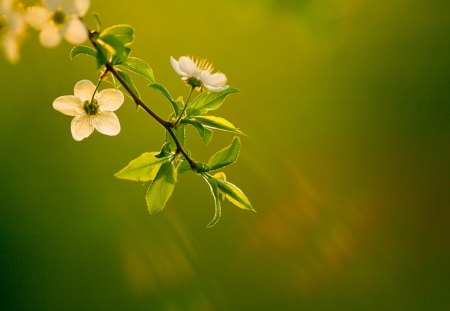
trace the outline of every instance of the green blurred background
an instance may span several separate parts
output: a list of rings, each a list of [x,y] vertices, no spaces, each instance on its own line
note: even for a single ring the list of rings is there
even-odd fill
[[[145,186],[114,179],[113,174],[140,153],[160,148],[164,131],[142,111],[137,113],[130,99],[118,113],[123,130],[115,139],[96,133],[85,141],[75,142],[70,135],[70,119],[53,110],[50,104],[57,96],[71,94],[77,80],[97,78],[93,60],[81,57],[71,63],[68,43],[52,51],[40,47],[33,32],[24,46],[21,63],[13,67],[0,59],[0,97],[3,118],[0,124],[1,171],[0,222],[0,302],[2,310],[422,310],[448,310],[450,298],[450,229],[449,225],[450,93],[449,89],[450,1],[266,0],[192,1],[94,0],[90,12],[99,12],[105,25],[128,23],[136,27],[137,39],[132,53],[149,61],[159,82],[169,87],[173,94],[187,95],[187,90],[170,66],[169,56],[191,55],[208,57],[242,92],[229,98],[219,112],[246,132],[239,162],[225,171],[247,194],[259,213],[250,213],[226,204],[221,222],[212,230],[205,229],[213,214],[213,202],[206,184],[192,173],[183,174],[167,207],[160,215],[149,216],[144,202]],[[230,134],[218,133],[210,146],[205,147],[192,131],[187,139],[196,158],[203,161],[232,140]],[[171,107],[139,81],[144,99],[161,115],[168,115]]]

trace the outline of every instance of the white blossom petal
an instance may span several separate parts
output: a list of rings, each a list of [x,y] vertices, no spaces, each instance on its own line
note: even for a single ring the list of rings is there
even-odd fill
[[[12,12],[14,13],[9,14],[8,19],[8,31],[16,35],[20,35],[24,32],[26,27],[25,20],[22,14],[17,12]]]
[[[76,17],[80,17],[85,15],[88,9],[90,4],[90,0],[63,0],[61,4],[59,5],[59,9],[63,11],[66,15],[71,15]]]
[[[53,48],[57,46],[61,41],[62,37],[59,29],[56,25],[51,22],[48,22],[41,31],[39,35],[39,39],[41,44],[45,47],[49,48]]]
[[[3,48],[5,52],[6,57],[10,63],[15,64],[19,61],[20,56],[20,52],[18,39],[14,36],[10,34],[5,37],[2,42]]]
[[[67,95],[69,96],[61,96],[55,99],[53,103],[53,108],[58,111],[66,115],[71,116],[76,116],[84,114],[83,104],[80,99],[74,96],[73,96]]]
[[[79,115],[74,118],[71,123],[71,130],[73,138],[77,141],[80,141],[87,137],[91,135],[94,129],[93,124],[93,117],[89,115]]]
[[[69,43],[74,44],[74,45],[79,44],[87,40],[88,39],[88,35],[87,30],[83,23],[77,18],[71,18],[67,23],[65,28],[64,31],[64,37]]]
[[[183,76],[187,76],[187,74],[180,70],[180,67],[178,61],[176,60],[171,56],[170,59],[171,64],[173,68],[176,72],[178,75]]]
[[[54,11],[60,8],[62,4],[65,0],[43,0],[44,5],[50,10]]]
[[[29,8],[25,14],[25,19],[28,24],[34,28],[38,30],[41,30],[46,24],[49,21],[51,13],[45,8],[43,7],[34,6]]]
[[[75,0],[75,4],[76,12],[78,15],[79,16],[84,16],[87,12],[89,8],[90,4],[90,0]]]
[[[96,115],[93,118],[93,124],[95,128],[96,129],[101,133],[110,136],[114,136],[118,134],[120,132],[121,128],[119,120],[115,113],[111,112],[105,111],[104,112],[100,112]]]
[[[92,94],[93,96],[96,87],[91,81],[87,80],[82,80],[78,82],[77,82],[74,88],[74,95],[82,101],[83,104],[86,101],[90,101],[92,98]]]
[[[189,81],[190,77],[200,80],[205,88],[211,91],[218,92],[222,91],[228,88],[226,75],[222,73],[216,73],[212,74],[213,67],[206,60],[202,60],[198,62],[194,62],[194,60],[187,56],[181,56],[177,62],[172,56],[170,59],[172,66],[177,73],[182,76],[182,80],[187,81],[187,83],[194,87],[199,86],[193,81]]]
[[[210,74],[206,72],[202,72],[200,75],[200,79],[206,87],[215,87],[213,88],[221,87],[225,86],[227,82],[227,79],[224,73],[218,73]]]
[[[216,87],[204,84],[204,87],[210,91],[215,92],[221,92],[229,88],[229,86],[226,86]]]
[[[197,66],[192,59],[186,56],[181,56],[178,62],[179,66],[181,72],[183,72],[189,77],[198,77],[200,73],[200,71]]]
[[[124,101],[124,96],[122,92],[118,90],[113,88],[109,88],[101,91],[95,97],[98,103],[99,107],[101,111],[115,111],[120,108]]]

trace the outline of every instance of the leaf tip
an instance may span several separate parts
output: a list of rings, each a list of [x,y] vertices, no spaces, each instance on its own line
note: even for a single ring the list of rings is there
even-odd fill
[[[118,179],[124,180],[127,179],[122,176],[122,171],[124,170],[121,170],[115,173],[114,174],[113,176]]]
[[[247,137],[249,136],[243,132],[239,129],[237,129],[236,132],[241,135]]]
[[[209,223],[206,227],[207,229],[211,229],[218,223],[216,221],[213,221]]]

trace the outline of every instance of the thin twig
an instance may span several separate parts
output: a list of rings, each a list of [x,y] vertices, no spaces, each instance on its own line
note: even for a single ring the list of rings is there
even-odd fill
[[[173,139],[175,143],[177,148],[176,153],[181,153],[189,164],[193,170],[196,170],[197,165],[195,161],[191,159],[181,145],[178,139],[174,133],[172,129],[173,123],[163,119],[150,109],[135,93],[127,83],[118,73],[113,66],[109,61],[105,63],[106,71],[111,73],[120,83],[130,95],[135,103],[137,105],[141,107],[152,117],[161,125],[162,125],[169,134]],[[89,32],[89,37],[91,42],[95,49],[99,52],[98,43],[94,40],[93,32]]]

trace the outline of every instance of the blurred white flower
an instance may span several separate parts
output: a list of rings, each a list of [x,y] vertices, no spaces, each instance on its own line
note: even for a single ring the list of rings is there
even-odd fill
[[[82,80],[77,82],[74,88],[74,96],[69,95],[59,97],[53,101],[53,105],[54,109],[66,115],[74,117],[71,124],[71,130],[73,138],[77,141],[80,141],[92,134],[95,129],[101,133],[106,135],[113,136],[117,135],[121,129],[119,120],[114,111],[120,108],[124,101],[124,96],[121,91],[112,88],[103,90],[95,94],[96,90],[96,86],[89,80]]]
[[[193,87],[204,87],[209,90],[215,92],[219,92],[224,90],[228,88],[226,75],[222,73],[212,73],[213,67],[210,63],[205,60],[194,60],[187,56],[181,56],[178,61],[171,57],[170,60],[173,68],[182,78],[187,84]]]
[[[40,42],[44,47],[51,48],[56,47],[61,41],[63,37],[70,43],[76,45],[88,40],[88,35],[87,30],[80,18],[85,15],[90,5],[90,0],[43,0],[44,7],[34,6],[29,8],[25,16],[27,22],[34,28],[40,32],[39,37]]]
[[[9,62],[13,63],[17,63],[20,57],[20,47],[22,43],[23,39],[25,35],[26,25],[23,16],[19,10],[16,1],[12,0],[0,0],[0,43],[2,47]]]

